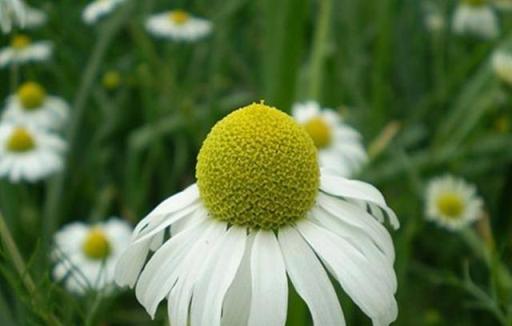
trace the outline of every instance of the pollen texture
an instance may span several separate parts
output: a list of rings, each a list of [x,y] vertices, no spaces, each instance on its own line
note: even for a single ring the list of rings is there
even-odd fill
[[[212,217],[235,225],[253,228],[274,229],[290,224],[304,217],[314,204],[319,184],[319,170],[314,143],[305,130],[286,114],[274,108],[261,104],[252,104],[233,112],[215,125],[205,140],[198,156],[196,175],[201,198]]]

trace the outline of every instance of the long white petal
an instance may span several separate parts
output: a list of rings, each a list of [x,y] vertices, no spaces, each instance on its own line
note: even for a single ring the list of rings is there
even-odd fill
[[[278,326],[285,325],[288,302],[288,287],[285,266],[278,241],[272,231],[258,231],[255,238],[251,256],[252,296],[248,326],[255,326],[264,325],[269,326]]]
[[[278,234],[278,238],[285,262],[288,275],[297,292],[307,304],[311,313],[313,320],[314,326],[333,325],[345,325],[345,322],[342,310],[332,284],[326,272],[314,253],[305,241],[295,229],[289,227],[280,230]]]
[[[222,305],[225,295],[235,276],[238,269],[244,253],[247,239],[246,229],[232,226],[225,235],[222,240],[214,250],[208,259],[206,266],[207,266],[194,291],[191,308],[191,324],[195,326],[220,326]]]
[[[393,293],[387,285],[390,281],[384,280],[373,270],[365,257],[347,241],[331,232],[314,224],[307,220],[297,223],[297,228],[319,256],[328,266],[345,291],[360,308],[376,323],[381,323],[387,326],[396,319],[397,311],[397,305]]]

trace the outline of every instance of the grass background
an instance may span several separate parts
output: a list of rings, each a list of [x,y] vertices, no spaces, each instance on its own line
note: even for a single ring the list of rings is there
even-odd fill
[[[50,238],[59,227],[74,220],[96,222],[114,214],[135,223],[158,203],[194,181],[195,157],[207,132],[219,118],[239,107],[260,99],[287,112],[294,101],[316,99],[324,106],[340,109],[347,121],[361,130],[373,160],[357,178],[376,184],[401,219],[402,229],[393,233],[397,254],[399,316],[396,325],[502,325],[512,322],[511,289],[506,279],[511,265],[512,136],[507,127],[510,118],[511,90],[496,80],[488,61],[494,49],[512,47],[511,13],[499,12],[501,31],[499,39],[487,41],[453,35],[449,27],[456,1],[434,1],[447,20],[447,29],[431,34],[424,26],[424,0],[258,0],[130,1],[95,27],[82,24],[80,14],[87,1],[32,1],[28,3],[45,10],[50,16],[46,27],[28,32],[34,39],[52,39],[56,50],[50,63],[22,66],[17,74],[5,69],[0,72],[0,96],[7,97],[15,85],[13,81],[37,80],[52,94],[61,95],[72,104],[72,117],[65,134],[70,144],[65,171],[43,183],[32,185],[0,181],[0,207],[35,285],[31,287],[24,282],[5,246],[0,247],[0,325],[137,325],[166,325],[166,308],[162,308],[153,324],[130,290],[107,298],[92,294],[84,298],[72,296],[51,280]],[[423,191],[428,178],[447,173],[457,174],[476,184],[486,204],[496,248],[487,252],[478,236],[485,225],[453,234],[423,221]],[[197,43],[174,43],[153,39],[144,29],[144,20],[149,14],[180,7],[213,21],[213,35]],[[348,325],[370,325],[366,317],[344,295],[340,294]],[[107,91],[101,82],[104,72],[115,70],[123,77],[119,88]],[[307,325],[307,317],[294,296],[289,325]],[[2,45],[10,40],[2,36]]]

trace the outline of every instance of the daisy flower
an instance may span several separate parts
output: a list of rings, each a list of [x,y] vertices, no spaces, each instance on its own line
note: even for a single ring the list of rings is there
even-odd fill
[[[136,226],[130,245],[120,258],[116,268],[116,282],[120,285],[136,286],[136,297],[153,317],[160,302],[167,297],[170,323],[174,326],[223,325],[285,325],[288,302],[288,279],[309,307],[314,325],[345,325],[343,313],[329,274],[341,285],[345,292],[372,320],[375,325],[389,325],[397,317],[397,306],[394,296],[397,285],[393,268],[394,250],[391,238],[385,227],[374,218],[382,219],[386,216],[398,228],[398,221],[378,190],[366,183],[344,179],[319,170],[315,145],[304,129],[289,116],[274,108],[261,104],[252,104],[233,112],[215,125],[202,145],[196,167],[197,183],[162,202]],[[171,238],[163,240],[168,231]]]
[[[47,95],[46,91],[40,84],[33,82],[26,82],[19,87],[16,93],[8,97],[6,107],[2,117],[4,119],[16,123],[32,124],[38,127],[46,129],[60,129],[66,121],[68,116],[69,108],[68,104],[62,99],[54,96]]]
[[[47,20],[47,16],[46,13],[42,10],[25,5],[24,7],[25,11],[25,22],[24,27],[27,28],[36,28],[41,26],[45,24]]]
[[[110,220],[91,226],[81,222],[75,222],[64,227],[54,236],[55,248],[52,256],[56,261],[56,265],[53,271],[54,278],[59,281],[63,281],[66,288],[71,292],[78,294],[83,294],[88,290],[93,289],[99,291],[112,289],[114,285],[113,281],[115,265],[121,253],[129,244],[132,230],[129,224],[117,218],[111,218]]]
[[[23,27],[25,23],[26,17],[25,7],[24,3],[20,0],[0,0],[0,26],[3,32],[7,33],[11,31],[13,25],[18,25],[19,27]]]
[[[52,52],[52,47],[50,41],[43,41],[33,42],[27,35],[20,34],[13,37],[9,46],[0,49],[0,67],[4,67],[9,65],[26,63],[31,61],[36,62],[44,61],[48,60]]]
[[[492,39],[497,37],[499,33],[499,30],[497,18],[491,6],[487,4],[486,0],[461,0],[455,11],[453,19],[453,29],[456,34],[464,35],[469,34],[488,39]]]
[[[324,168],[332,173],[345,177],[349,177],[358,172],[367,160],[367,155],[364,147],[361,141],[361,136],[356,130],[342,122],[342,120],[339,114],[329,109],[322,110],[317,102],[310,101],[305,103],[298,103],[294,105],[292,110],[294,118],[299,124],[303,126],[312,139],[317,148],[320,167]]]
[[[8,178],[12,182],[19,182],[25,180],[30,182],[34,182],[42,179],[62,169],[63,165],[63,152],[66,147],[65,142],[58,137],[45,131],[29,126],[22,126],[3,122],[0,126],[0,177]]]
[[[497,77],[504,82],[512,86],[512,55],[507,52],[502,50],[494,51],[491,61],[492,67]]]
[[[476,194],[476,190],[474,186],[467,183],[462,179],[447,174],[447,176],[435,178],[429,182],[426,192],[426,218],[446,228],[452,230],[457,230],[462,228],[473,222],[481,217],[483,202],[481,198]]]
[[[89,24],[93,24],[95,23],[105,16],[110,13],[114,10],[121,4],[127,0],[93,0],[90,4],[86,6],[82,14],[82,18],[85,23]]]
[[[209,35],[212,29],[212,25],[210,21],[190,15],[188,12],[181,10],[173,10],[170,11],[154,15],[149,18],[146,23],[146,27],[149,32],[155,36],[180,41],[195,41],[208,35]]]

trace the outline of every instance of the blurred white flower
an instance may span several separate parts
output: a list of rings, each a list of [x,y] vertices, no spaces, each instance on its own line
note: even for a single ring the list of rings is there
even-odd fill
[[[472,35],[487,39],[492,39],[497,37],[499,33],[499,28],[497,18],[491,6],[485,3],[485,1],[479,0],[463,0],[457,7],[454,14],[452,26],[455,33],[462,35]]]
[[[0,25],[4,33],[7,33],[11,31],[13,25],[17,25],[20,27],[24,27],[26,16],[25,7],[24,3],[20,0],[0,0]]]
[[[25,23],[24,28],[36,28],[41,26],[46,23],[47,19],[47,17],[46,13],[42,10],[25,5]]]
[[[426,191],[426,218],[446,228],[452,230],[460,229],[481,218],[483,202],[481,198],[477,195],[475,187],[469,184],[462,179],[449,175],[433,179],[428,183]]]
[[[512,86],[512,54],[508,52],[502,50],[498,50],[493,53],[491,61],[493,70],[499,79],[506,83],[510,86]]]
[[[0,124],[0,177],[8,178],[12,182],[28,181],[33,182],[40,180],[47,177],[52,174],[61,170],[63,166],[63,153],[66,147],[65,142],[57,136],[42,130],[29,126],[24,126],[4,122]]]
[[[502,10],[508,11],[512,10],[512,0],[491,0],[491,2],[497,9]]]
[[[33,42],[28,36],[19,34],[13,37],[11,41],[10,46],[0,49],[0,67],[3,67],[31,62],[39,62],[48,60],[52,53],[52,44],[48,41],[43,41]]]
[[[93,24],[97,22],[101,18],[110,13],[126,0],[95,0],[88,4],[85,8],[82,14],[82,18],[86,24]]]
[[[155,36],[174,40],[185,41],[194,41],[204,37],[210,34],[212,29],[212,25],[210,21],[200,18],[192,16],[187,12],[182,10],[174,10],[154,15],[148,18],[146,25],[148,31]]]
[[[46,91],[40,84],[33,82],[26,82],[19,87],[16,93],[8,97],[5,109],[2,116],[3,119],[17,124],[29,124],[40,128],[47,129],[56,130],[60,129],[67,120],[69,111],[69,106],[64,100],[58,97],[47,95]]]
[[[304,127],[313,140],[317,148],[320,167],[325,169],[334,174],[345,177],[350,177],[355,175],[367,161],[367,154],[362,142],[360,133],[343,122],[341,116],[333,110],[320,108],[319,104],[313,101],[302,103],[298,103],[294,104],[292,111],[295,120]]]
[[[167,297],[170,324],[174,326],[199,325],[285,325],[288,305],[288,283],[294,286],[309,308],[314,325],[345,325],[342,309],[330,279],[329,273],[375,325],[387,326],[397,318],[397,305],[394,295],[397,285],[393,268],[394,248],[389,232],[376,219],[387,215],[394,226],[398,227],[398,220],[378,190],[366,183],[348,180],[319,170],[315,146],[304,130],[289,115],[263,104],[252,104],[233,112],[215,125],[203,143],[196,168],[197,183],[164,201],[136,226],[131,244],[121,257],[116,267],[116,282],[120,285],[136,286],[136,297],[153,317],[160,302]],[[168,231],[171,237],[164,241]]]
[[[56,263],[53,273],[54,278],[59,281],[63,281],[68,291],[78,294],[84,294],[89,290],[108,291],[114,288],[114,271],[115,265],[121,254],[129,244],[132,232],[131,225],[117,218],[112,218],[107,221],[93,225],[77,222],[64,226],[54,237],[55,247],[52,255]]]

